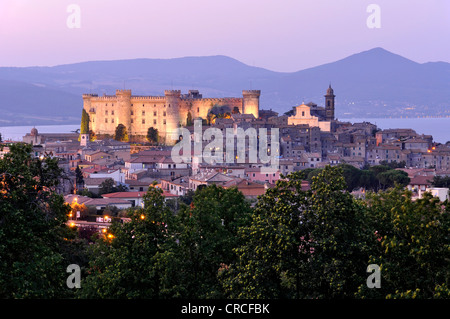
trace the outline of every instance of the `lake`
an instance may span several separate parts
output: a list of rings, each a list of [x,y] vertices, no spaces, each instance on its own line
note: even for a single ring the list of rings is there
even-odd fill
[[[398,128],[412,128],[419,134],[432,135],[435,142],[444,143],[450,140],[450,118],[383,118],[361,119],[353,118],[355,119],[338,119],[341,121],[346,121],[354,123],[366,121],[375,124],[381,129]],[[22,138],[25,134],[30,132],[33,126],[8,126],[6,127],[0,127],[0,132],[4,141],[5,140],[10,139],[16,141],[22,141]],[[42,125],[34,126],[42,133],[69,133],[80,128],[80,124],[74,124],[72,125]]]

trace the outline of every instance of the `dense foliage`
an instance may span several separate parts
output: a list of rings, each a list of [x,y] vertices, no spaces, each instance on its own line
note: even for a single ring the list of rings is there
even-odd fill
[[[84,108],[82,111],[81,122],[80,130],[80,134],[87,134],[90,132],[89,127],[90,118],[88,113],[87,113]]]
[[[116,141],[127,142],[128,142],[129,138],[127,128],[122,124],[118,124],[115,130],[115,133],[114,138]]]
[[[147,141],[154,145],[158,144],[159,138],[158,131],[157,129],[153,127],[149,127],[147,131],[147,136],[146,134]]]
[[[129,209],[127,219],[116,218],[105,233],[79,229],[77,233],[66,225],[68,215],[83,208],[65,205],[63,198],[53,191],[60,173],[56,160],[31,158],[31,146],[16,144],[0,162],[0,297],[5,298],[251,298],[384,298],[450,298],[449,268],[450,256],[450,204],[426,194],[422,199],[413,200],[410,193],[401,186],[402,182],[394,182],[395,187],[366,193],[365,199],[356,199],[349,191],[353,169],[347,166],[330,167],[293,173],[278,181],[275,187],[268,189],[253,208],[236,188],[226,189],[213,185],[202,188],[180,199],[175,206],[164,197],[162,190],[153,185],[144,197],[144,206]],[[74,293],[65,283],[67,277],[66,266],[76,263],[82,268],[81,288]],[[362,170],[358,180],[370,181],[373,172],[380,186],[382,173],[396,174],[390,167],[380,166]],[[381,288],[367,288],[366,281],[370,274],[366,268],[372,263],[380,266]],[[310,189],[304,190],[301,183],[306,179],[312,180]],[[401,181],[401,175],[391,179]]]
[[[67,297],[71,292],[66,285],[66,267],[75,262],[81,262],[78,258],[80,252],[75,249],[76,243],[74,232],[65,225],[71,208],[64,203],[64,198],[52,191],[57,185],[61,171],[58,167],[57,160],[49,158],[42,159],[30,157],[31,145],[18,143],[10,146],[10,152],[0,159],[0,298],[56,298]]]

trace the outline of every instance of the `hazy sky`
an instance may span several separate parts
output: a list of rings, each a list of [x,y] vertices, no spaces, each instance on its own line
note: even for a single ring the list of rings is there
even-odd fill
[[[187,56],[226,55],[237,59],[247,64],[266,68],[277,71],[295,71],[340,59],[352,54],[376,47],[381,47],[418,62],[437,61],[450,62],[450,0],[163,0],[0,0],[0,66],[54,65],[93,60],[104,60],[138,58],[167,58]],[[367,21],[374,11],[366,12],[369,4],[376,4],[380,9],[380,28],[368,28]],[[80,10],[79,21],[75,11],[67,11],[70,4],[75,4]]]

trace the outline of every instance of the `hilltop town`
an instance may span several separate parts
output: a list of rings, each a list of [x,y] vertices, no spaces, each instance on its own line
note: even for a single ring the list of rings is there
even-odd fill
[[[281,178],[293,172],[346,164],[358,169],[384,164],[407,173],[410,180],[407,186],[419,198],[424,191],[430,191],[444,201],[448,196],[448,189],[433,188],[432,179],[436,176],[450,176],[450,145],[435,143],[431,135],[419,135],[413,129],[403,128],[382,130],[370,122],[354,123],[342,122],[335,118],[335,94],[330,84],[324,95],[324,107],[312,102],[293,107],[291,111],[281,114],[268,110],[259,109],[259,91],[243,91],[243,98],[204,99],[197,90],[184,95],[177,91],[165,91],[165,97],[133,97],[130,91],[117,91],[117,96],[101,97],[92,94],[83,95],[84,103],[83,109],[89,114],[89,131],[82,124],[81,133],[43,134],[34,129],[23,137],[23,142],[33,144],[33,155],[37,157],[49,155],[60,159],[59,164],[66,174],[57,191],[64,194],[68,203],[76,202],[92,207],[93,211],[101,212],[114,206],[118,210],[143,205],[143,197],[150,186],[155,185],[163,189],[166,199],[179,199],[204,185],[215,184],[225,188],[236,187],[253,203]],[[279,129],[278,169],[269,173],[263,170],[267,164],[249,157],[249,146],[245,143],[245,158],[231,162],[222,161],[208,162],[193,156],[191,162],[175,162],[171,152],[175,141],[167,139],[166,124],[186,128],[194,136],[193,120],[202,120],[203,129],[214,128],[224,132],[229,129]],[[128,140],[114,136],[116,127],[124,123],[127,130]],[[159,137],[153,141],[145,140],[145,135],[151,126]],[[363,194],[365,189],[353,189],[354,194]],[[210,141],[201,139],[202,150]],[[301,187],[309,188],[309,183],[306,179]],[[211,114],[212,109],[220,110]],[[141,138],[132,140],[134,135]],[[236,153],[239,146],[234,145]],[[2,152],[8,152],[7,146]]]

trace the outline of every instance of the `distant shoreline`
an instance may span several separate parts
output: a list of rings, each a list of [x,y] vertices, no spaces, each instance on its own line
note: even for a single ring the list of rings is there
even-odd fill
[[[425,117],[379,118],[338,118],[338,121],[355,123],[368,122],[377,125],[377,127],[381,129],[398,128],[409,128],[413,129],[419,134],[432,135],[435,142],[441,143],[445,143],[450,140],[450,124],[446,121],[450,121],[450,117],[433,117],[429,116]],[[33,127],[37,128],[40,133],[70,133],[80,128],[80,123],[73,123],[75,124],[37,125],[16,125],[0,126],[0,132],[2,135],[3,140],[11,139],[17,141],[17,140],[21,141],[23,136],[30,132]]]

